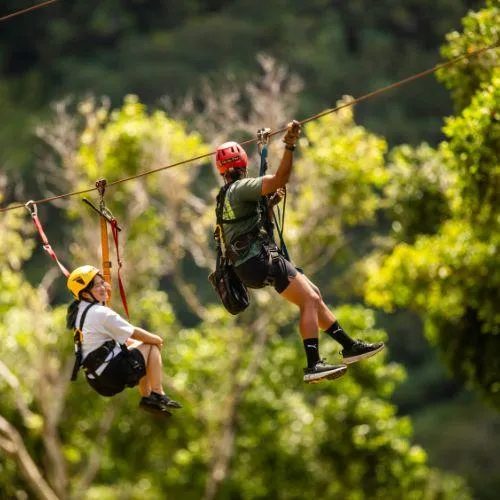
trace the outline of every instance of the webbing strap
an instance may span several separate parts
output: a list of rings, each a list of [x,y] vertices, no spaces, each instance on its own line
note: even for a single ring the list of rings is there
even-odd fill
[[[220,190],[217,196],[216,201],[216,213],[217,223],[219,226],[223,223],[227,224],[231,224],[247,220],[255,216],[255,213],[252,212],[248,214],[238,217],[230,219],[223,219],[223,211],[226,194],[231,184],[225,184]]]
[[[60,269],[63,274],[67,277],[71,274],[69,272],[66,268],[59,260],[54,250],[53,250],[43,229],[43,227],[38,217],[37,212],[37,205],[30,200],[25,206],[30,213],[34,224],[40,236],[42,243],[44,249],[52,259],[56,262]],[[33,208],[30,208],[32,204]]]
[[[117,220],[114,217],[111,221],[111,226],[113,239],[115,244],[117,260],[118,268],[117,274],[118,278],[118,282],[122,303],[127,317],[130,321],[128,306],[125,289],[122,282],[120,270],[121,270],[122,264],[119,251],[119,232]]]
[[[82,313],[78,327],[75,327],[74,332],[75,354],[76,359],[75,360],[71,377],[71,381],[76,380],[78,372],[82,364],[82,345],[83,327],[88,311],[97,303],[95,302],[90,304],[86,307]]]
[[[281,216],[278,206],[278,218],[277,218],[273,209],[271,209],[272,215],[272,220],[270,219],[269,208],[269,201],[267,197],[263,195],[261,202],[262,209],[261,209],[266,231],[273,242],[275,241],[273,228],[273,220],[279,236],[280,244],[280,251],[287,260],[291,261],[283,236],[284,228],[287,190],[285,185],[285,196],[283,202],[283,210]],[[259,175],[263,177],[266,173],[268,168],[268,147],[267,142],[268,138],[265,134],[267,129],[262,129],[258,132],[260,138],[259,151],[261,157],[260,170]]]

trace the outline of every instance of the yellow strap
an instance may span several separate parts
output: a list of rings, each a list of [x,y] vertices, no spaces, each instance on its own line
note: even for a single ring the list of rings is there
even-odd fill
[[[101,237],[102,259],[102,263],[103,275],[105,282],[111,286],[111,268],[112,264],[109,258],[109,251],[108,234],[107,223],[104,217],[101,216],[100,219]],[[108,295],[108,299],[106,302],[109,306],[109,293]]]

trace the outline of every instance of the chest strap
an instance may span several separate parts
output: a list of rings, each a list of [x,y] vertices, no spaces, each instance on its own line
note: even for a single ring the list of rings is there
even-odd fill
[[[231,184],[226,184],[220,189],[219,193],[216,198],[216,211],[217,225],[226,224],[232,224],[247,220],[251,218],[256,216],[256,213],[254,212],[238,217],[230,219],[223,219],[223,211],[226,194]]]
[[[83,327],[88,311],[97,303],[90,303],[84,310],[82,314],[80,319],[79,326],[74,328],[75,357],[76,357],[71,377],[71,381],[75,381],[77,378],[78,372],[82,364],[82,356],[83,358],[82,349],[83,331]]]

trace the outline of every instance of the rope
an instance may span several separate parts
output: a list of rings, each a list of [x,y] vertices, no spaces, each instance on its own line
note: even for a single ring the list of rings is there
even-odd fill
[[[500,45],[500,40],[487,46],[457,57],[449,61],[440,64],[421,72],[371,92],[353,100],[333,108],[328,109],[322,112],[307,118],[299,122],[301,125],[338,111],[364,101],[433,73],[439,70],[455,64],[465,59],[467,59],[497,47]],[[147,175],[195,161],[214,155],[216,151],[164,166],[163,166],[108,183],[108,187],[135,179],[143,177]],[[95,191],[98,188],[90,188],[85,190],[77,191],[38,200],[33,202],[39,204],[59,199]],[[0,213],[24,207],[26,203],[21,203],[8,207],[0,208]],[[269,133],[269,136],[274,136],[287,130],[287,127]],[[254,138],[240,143],[242,146],[256,142],[258,138]]]
[[[56,2],[58,0],[50,0],[46,1],[28,8],[13,12],[13,13],[7,15],[0,18],[0,21],[4,21],[6,20],[22,14],[27,13],[36,9],[44,7]]]

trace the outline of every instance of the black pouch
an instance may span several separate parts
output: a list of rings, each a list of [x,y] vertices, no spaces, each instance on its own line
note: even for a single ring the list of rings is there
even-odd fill
[[[97,349],[89,353],[83,362],[83,366],[88,373],[94,373],[105,361],[108,356],[113,350],[116,345],[115,341],[111,340],[104,343]]]
[[[226,310],[232,314],[236,315],[245,310],[249,304],[249,298],[247,289],[245,285],[238,276],[235,271],[231,261],[222,257],[218,251],[218,255],[216,269],[208,278],[219,297]]]
[[[236,315],[245,310],[249,304],[249,298],[247,288],[235,271],[232,263],[230,259],[230,250],[226,247],[226,254],[223,254],[222,245],[222,223],[235,223],[253,217],[252,213],[239,218],[227,220],[223,219],[223,208],[226,192],[229,187],[226,183],[221,189],[217,197],[216,214],[217,224],[214,233],[214,237],[217,249],[216,268],[214,272],[210,274],[208,278],[214,289],[227,311],[234,315]]]

